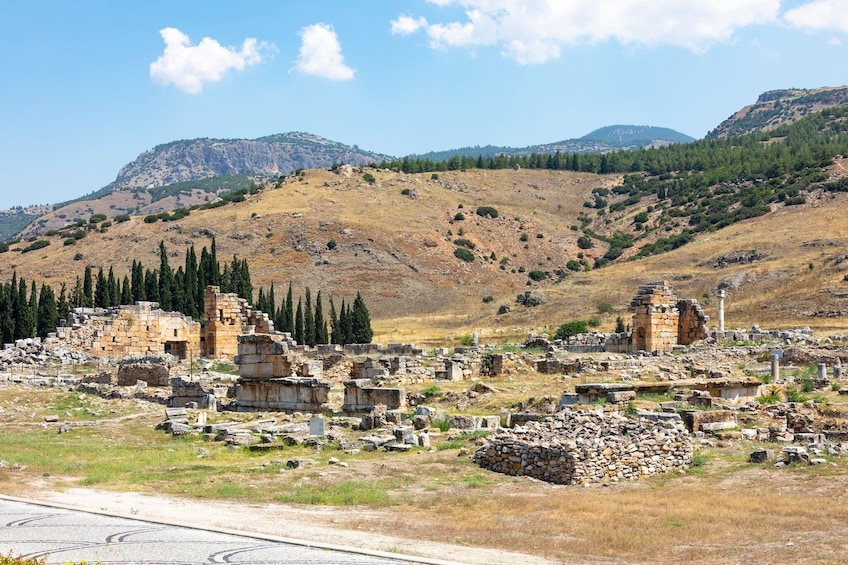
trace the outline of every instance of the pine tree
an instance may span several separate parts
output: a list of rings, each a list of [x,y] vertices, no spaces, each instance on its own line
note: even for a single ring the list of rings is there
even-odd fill
[[[300,298],[297,307],[295,316],[294,329],[294,337],[295,341],[299,344],[304,344],[304,328],[302,306]]]
[[[38,302],[37,325],[37,336],[44,338],[51,332],[55,332],[59,317],[54,291],[49,285],[42,284]]]
[[[81,307],[90,308],[94,306],[94,293],[91,266],[86,266],[84,273],[81,300]]]
[[[370,343],[373,337],[373,333],[370,320],[370,315],[360,294],[358,292],[354,302],[352,316],[353,335],[354,343]]]

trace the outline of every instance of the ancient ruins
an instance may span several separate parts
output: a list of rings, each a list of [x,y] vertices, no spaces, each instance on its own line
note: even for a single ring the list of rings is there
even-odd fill
[[[425,350],[409,344],[364,344],[303,346],[286,333],[276,332],[267,315],[252,308],[247,301],[213,286],[206,288],[204,324],[146,302],[103,310],[77,309],[51,337],[8,343],[0,353],[0,365],[36,367],[45,362],[76,363],[93,357],[108,368],[76,380],[76,390],[111,398],[135,398],[168,406],[162,428],[176,434],[203,433],[210,438],[258,450],[278,448],[285,443],[338,441],[340,450],[383,450],[395,452],[428,448],[443,428],[454,434],[489,433],[472,455],[477,464],[493,471],[564,484],[590,484],[628,480],[685,469],[693,460],[691,434],[790,443],[786,457],[813,463],[822,452],[841,455],[848,431],[840,416],[826,416],[796,402],[777,408],[760,405],[759,398],[774,391],[766,382],[791,389],[794,376],[782,368],[794,362],[818,365],[816,377],[808,383],[815,389],[839,388],[848,351],[815,341],[809,330],[724,329],[724,293],[719,298],[719,328],[708,329],[709,318],[695,300],[678,298],[666,280],[640,286],[632,302],[632,332],[606,334],[594,332],[554,341],[545,335],[530,335],[518,352],[473,340],[469,346]],[[475,404],[499,391],[490,381],[529,373],[562,385],[562,395],[517,402],[495,414],[481,415]],[[235,424],[202,425],[200,414],[229,411],[273,413],[288,424],[262,427],[258,445],[254,433]],[[211,373],[212,360],[234,361],[238,376]],[[451,411],[430,406],[432,391],[449,388],[440,401],[452,405]],[[739,342],[754,344],[747,348],[719,346]],[[776,459],[770,451],[751,459]],[[647,394],[668,400],[644,402]],[[197,413],[198,421],[190,425],[188,416]]]

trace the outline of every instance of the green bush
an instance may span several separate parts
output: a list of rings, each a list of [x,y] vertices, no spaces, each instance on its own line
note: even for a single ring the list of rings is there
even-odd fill
[[[602,302],[597,305],[597,309],[599,313],[604,314],[608,314],[613,312],[613,307],[610,303]]]
[[[575,271],[575,272],[579,271],[583,268],[582,267],[581,263],[577,260],[569,260],[566,264],[566,268],[571,271]]]
[[[454,250],[454,255],[461,260],[469,263],[474,261],[474,254],[469,250],[465,248],[459,247]]]
[[[590,237],[584,235],[577,239],[577,244],[580,249],[589,249],[594,247],[594,243]]]
[[[522,233],[520,236],[520,241],[525,242],[527,242],[529,239],[529,235],[526,233]]]
[[[455,214],[454,219],[456,221],[461,221],[465,219],[465,217],[463,213],[459,212]]]
[[[547,275],[544,271],[538,270],[533,270],[528,273],[528,277],[534,281],[539,282],[545,279]]]
[[[498,217],[498,211],[494,207],[486,206],[481,206],[476,209],[476,214],[482,217],[489,217],[494,219]]]
[[[471,241],[467,239],[461,238],[457,238],[453,243],[458,246],[467,248],[468,249],[475,249],[476,245]]]
[[[587,325],[590,327],[595,328],[600,326],[601,324],[601,319],[597,316],[591,316],[587,321]]]
[[[114,216],[113,219],[116,223],[123,223],[130,220],[130,215],[128,214],[121,214]]]
[[[45,240],[37,240],[29,245],[22,249],[21,253],[26,253],[40,249],[49,246],[49,241]]]
[[[494,299],[491,295],[487,295],[482,298],[483,303],[490,303],[494,301]]]
[[[89,224],[95,224],[103,221],[107,219],[107,216],[104,214],[93,214],[89,219]]]
[[[372,174],[368,172],[364,173],[362,177],[363,179],[364,180],[370,184],[374,184],[376,181],[376,179],[373,174]]]
[[[327,243],[326,245],[328,250],[332,250],[336,248],[337,247],[337,243],[334,239],[330,239]]]
[[[587,321],[581,320],[576,321],[567,322],[558,327],[554,335],[554,339],[566,339],[570,337],[588,332],[588,325]]]

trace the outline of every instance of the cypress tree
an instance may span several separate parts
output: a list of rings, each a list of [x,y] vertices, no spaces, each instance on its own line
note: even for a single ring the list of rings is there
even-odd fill
[[[16,271],[13,271],[13,276],[10,282],[9,289],[9,297],[11,309],[12,329],[12,337],[11,341],[19,337],[20,322],[21,310],[20,312],[19,293],[19,286]]]
[[[198,267],[196,253],[193,245],[187,250],[186,255],[183,287],[184,285],[184,308],[183,313],[195,319],[199,318],[203,308],[202,299],[203,293],[199,292],[198,279]]]
[[[27,293],[26,282],[24,278],[20,278],[18,282],[17,303],[18,301],[18,317],[16,321],[16,338],[25,338],[34,337],[35,329],[35,312],[31,310],[30,303],[27,298]]]
[[[86,266],[84,273],[81,300],[81,307],[90,308],[94,306],[94,293],[91,268],[90,266]]]
[[[354,302],[352,316],[353,320],[352,322],[354,343],[370,343],[373,337],[373,332],[371,326],[370,315],[360,294],[358,292]]]
[[[172,301],[171,310],[186,314],[187,309],[186,305],[185,284],[185,274],[181,265],[174,275],[172,281]]]
[[[83,302],[83,293],[81,281],[79,276],[77,275],[75,285],[72,291],[70,299],[70,306],[73,308],[78,308],[82,306]]]
[[[286,329],[282,330],[293,334],[294,330],[294,307],[293,296],[292,283],[290,282],[288,289],[286,300],[285,323],[285,328]]]
[[[120,304],[125,305],[130,305],[134,304],[133,296],[130,279],[126,274],[123,279],[121,291],[120,296]]]
[[[324,319],[321,292],[319,289],[316,299],[315,313],[314,317],[315,333],[315,339],[316,343],[325,344],[329,342],[328,338],[326,324]]]
[[[10,291],[7,284],[0,283],[0,341],[3,343],[11,343],[14,339],[14,325],[13,310],[10,298]]]
[[[93,306],[97,308],[102,308],[108,306],[108,298],[107,282],[101,266],[98,272],[95,284],[93,302]]]
[[[37,318],[38,312],[38,294],[35,280],[32,280],[28,305],[30,318],[27,337],[35,337],[37,332],[38,322]]]
[[[38,302],[37,327],[37,336],[44,338],[50,333],[55,331],[58,321],[58,310],[54,292],[52,288],[46,284],[42,284]]]
[[[107,279],[108,299],[107,306],[113,307],[120,305],[121,292],[120,287],[115,277],[113,267],[110,265],[109,271]]]
[[[274,284],[272,281],[268,295],[267,299],[267,303],[268,310],[264,310],[262,311],[268,313],[270,317],[274,317],[276,306],[275,291]]]
[[[160,241],[159,251],[160,263],[158,278],[158,289],[160,308],[165,311],[173,311],[173,273],[168,263],[167,252],[163,241]]]
[[[145,301],[146,299],[143,268],[141,262],[134,259],[131,268],[131,283],[132,301],[128,304],[133,304],[138,301]]]
[[[71,306],[68,300],[65,283],[62,283],[61,285],[59,297],[57,303],[57,311],[59,320],[66,320],[71,308]]]
[[[263,312],[267,312],[267,300],[262,287],[260,287],[258,296],[256,304],[256,309]]]
[[[340,331],[338,315],[335,308],[333,299],[332,294],[329,301],[330,309],[330,325],[332,329],[330,336],[330,343],[336,344],[340,344],[341,342],[339,338],[339,329]]]
[[[308,287],[305,290],[304,324],[304,342],[306,345],[313,346],[316,344],[315,337],[315,328],[314,315],[312,308],[311,293]]]
[[[218,286],[222,285],[220,268],[217,257],[216,248],[216,242],[213,236],[211,244],[210,260],[211,270],[210,274],[211,276],[211,280],[210,284]]]
[[[145,293],[148,301],[155,302],[159,302],[159,292],[158,275],[156,270],[147,269],[145,272]]]
[[[301,299],[299,299],[297,307],[295,316],[294,329],[294,337],[295,341],[299,344],[304,344],[304,330],[303,315],[302,308]]]

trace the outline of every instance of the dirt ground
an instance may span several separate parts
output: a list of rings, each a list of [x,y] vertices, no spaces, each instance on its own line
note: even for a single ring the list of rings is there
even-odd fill
[[[296,540],[378,551],[393,552],[447,562],[465,563],[470,565],[503,564],[547,565],[557,562],[524,553],[447,544],[377,533],[367,526],[361,526],[356,523],[391,518],[390,514],[374,510],[358,508],[316,507],[303,508],[276,504],[246,504],[215,500],[195,500],[162,495],[152,495],[127,492],[114,492],[74,487],[60,492],[45,490],[46,484],[36,483],[26,487],[17,496],[33,500],[64,505],[85,510],[202,528],[218,528],[290,538]]]

